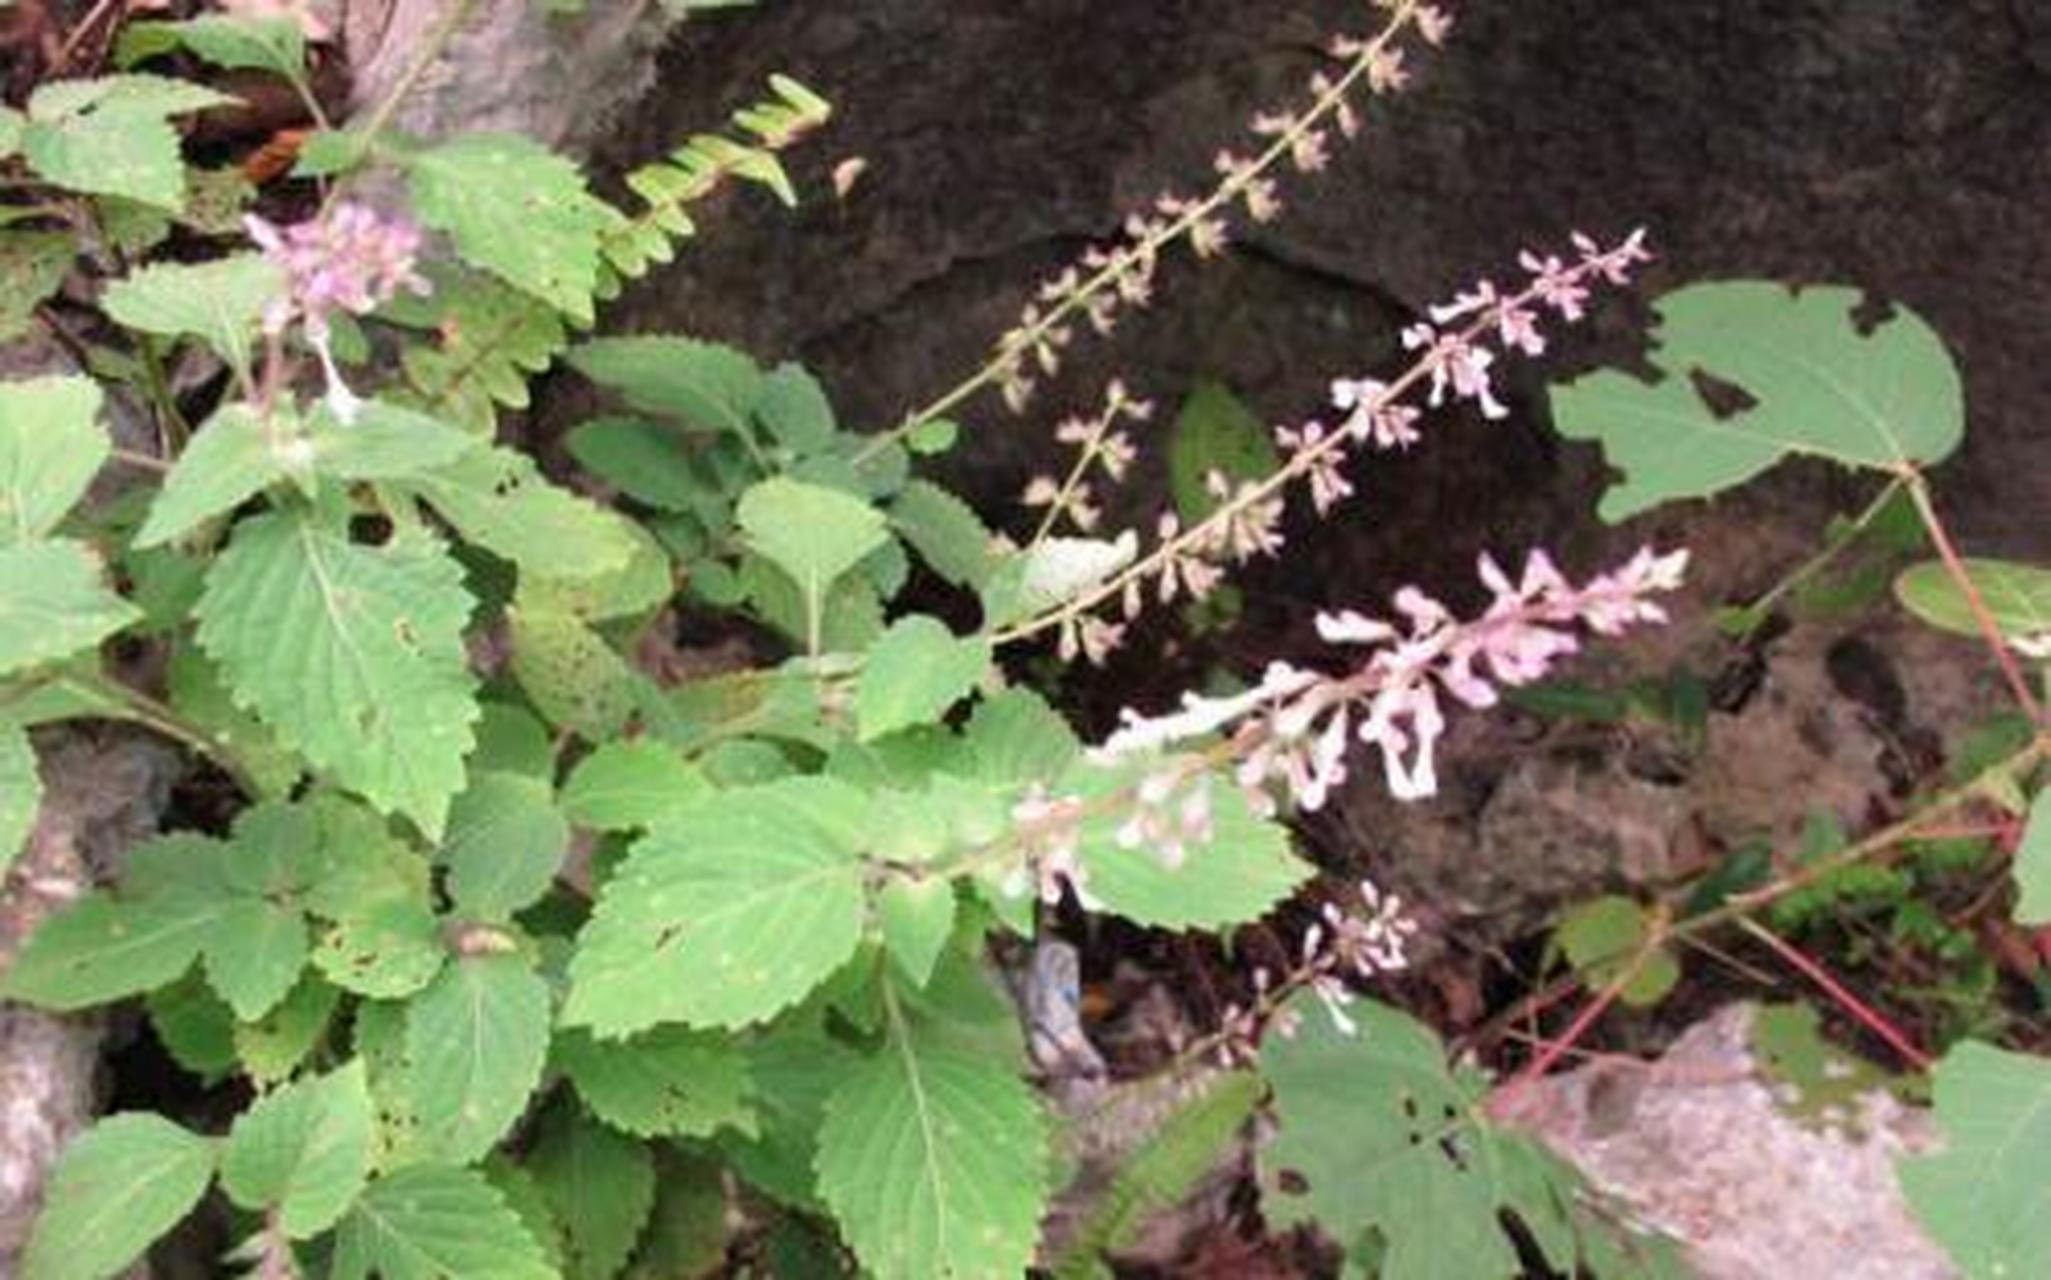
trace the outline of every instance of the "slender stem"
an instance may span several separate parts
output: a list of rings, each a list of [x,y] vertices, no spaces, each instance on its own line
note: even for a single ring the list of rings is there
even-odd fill
[[[1823,990],[1844,1010],[1879,1037],[1916,1070],[1926,1071],[1933,1065],[1930,1056],[1917,1047],[1890,1021],[1855,996],[1818,963],[1765,927],[1748,918],[1739,918],[1737,927],[1761,943]]]
[[[1113,285],[1128,271],[1133,260],[1145,260],[1181,239],[1223,207],[1240,198],[1248,186],[1290,154],[1303,137],[1343,106],[1354,87],[1381,58],[1386,47],[1414,20],[1415,0],[1400,0],[1380,33],[1364,46],[1337,81],[1246,167],[1231,175],[1207,196],[1183,211],[1179,217],[1124,250],[1030,324],[1008,335],[997,351],[981,368],[933,401],[909,413],[897,427],[876,434],[853,458],[857,465],[931,421],[941,417],[994,384],[1023,352],[1032,350],[1097,295]]]
[[[1518,1093],[1549,1070],[1574,1047],[1586,1032],[1616,1000],[1667,939],[1662,929],[1649,930],[1628,962],[1603,986],[1594,999],[1581,1009],[1561,1035],[1553,1040],[1511,1080],[1492,1093],[1487,1105],[1491,1112],[1499,1116]]]
[[[1905,481],[1898,476],[1888,482],[1855,519],[1820,551],[1747,607],[1747,612],[1762,615],[1782,598],[1822,571],[1846,551],[1905,487]],[[1745,629],[1748,635],[1757,629],[1757,623]]]
[[[162,434],[163,455],[174,460],[182,451],[192,432],[192,428],[179,409],[163,361],[162,351],[153,335],[137,334],[137,350],[145,381],[145,391],[157,412]]]
[[[116,462],[161,475],[169,472],[172,467],[161,458],[121,448],[113,448],[109,456]]]
[[[2042,707],[2032,692],[2001,630],[1967,571],[1962,560],[1932,503],[1925,478],[1909,464],[1904,464],[1902,475],[1927,530],[1947,570],[1962,593],[1976,625],[1995,656],[2018,704],[2032,724],[2041,727],[2047,724]]]
[[[126,717],[209,758],[225,772],[245,795],[254,798],[262,794],[247,764],[232,745],[215,733],[186,719],[171,707],[132,687],[101,674],[85,675],[65,674],[53,683],[69,686],[91,697],[120,704]]]

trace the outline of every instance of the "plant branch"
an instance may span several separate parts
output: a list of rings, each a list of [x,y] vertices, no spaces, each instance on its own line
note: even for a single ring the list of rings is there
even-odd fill
[[[1925,477],[1910,464],[1903,464],[1901,474],[1927,530],[1948,572],[1960,590],[1977,627],[1996,658],[2018,704],[2031,723],[2041,729],[2047,724],[2042,706],[2034,696],[2001,630],[1969,574],[1931,500]]]

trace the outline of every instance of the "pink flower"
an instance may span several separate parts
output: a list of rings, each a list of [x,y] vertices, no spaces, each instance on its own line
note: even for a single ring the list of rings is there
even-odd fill
[[[425,295],[430,286],[414,269],[422,238],[412,226],[400,220],[385,218],[367,205],[345,201],[328,210],[325,216],[281,228],[253,214],[245,217],[245,227],[264,255],[284,270],[288,279],[288,294],[266,310],[266,331],[280,334],[295,316],[303,319],[309,337],[317,341],[325,339],[329,312],[340,310],[359,315],[370,312],[403,289]]]

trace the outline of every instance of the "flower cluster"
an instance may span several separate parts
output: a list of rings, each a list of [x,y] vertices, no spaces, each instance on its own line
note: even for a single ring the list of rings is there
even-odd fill
[[[1151,598],[1165,605],[1184,594],[1201,599],[1222,580],[1226,566],[1280,553],[1286,488],[1294,481],[1304,481],[1317,514],[1324,517],[1356,492],[1344,469],[1356,451],[1386,453],[1406,450],[1420,439],[1421,409],[1403,399],[1422,387],[1429,406],[1441,406],[1448,400],[1473,400],[1485,417],[1499,418],[1508,412],[1494,393],[1493,373],[1504,354],[1533,355],[1548,349],[1543,323],[1547,313],[1570,325],[1584,316],[1593,283],[1627,284],[1634,266],[1650,259],[1642,228],[1607,249],[1579,231],[1573,234],[1575,262],[1526,250],[1519,257],[1528,277],[1512,292],[1483,279],[1404,331],[1404,343],[1418,354],[1409,369],[1388,383],[1369,377],[1338,378],[1330,384],[1329,403],[1341,416],[1333,426],[1317,419],[1273,432],[1286,462],[1272,476],[1235,482],[1216,472],[1205,478],[1208,491],[1218,504],[1211,517],[1185,530],[1173,512],[1160,517],[1156,547],[1099,590],[1065,604],[1039,627],[1059,626],[1065,659],[1079,652],[1099,663],[1123,635],[1124,625],[1090,619],[1091,609],[1116,599],[1128,624]],[[1095,525],[1099,515],[1084,487],[1079,507],[1071,486],[1088,468],[1088,451],[1066,487],[1041,476],[1028,489],[1028,501],[1068,513],[1081,529]],[[1063,440],[1088,441],[1108,428],[1075,422],[1062,427]],[[1118,472],[1130,460],[1129,443],[1119,434]],[[1116,383],[1106,403],[1117,404],[1126,394]]]
[[[1336,36],[1327,50],[1344,70],[1319,70],[1309,79],[1310,104],[1298,112],[1258,111],[1249,125],[1257,149],[1247,156],[1227,147],[1214,158],[1218,184],[1202,198],[1163,192],[1147,210],[1127,217],[1119,243],[1091,248],[1080,261],[1044,283],[1021,313],[1017,325],[1000,337],[990,370],[1008,405],[1019,412],[1029,400],[1037,377],[1057,373],[1062,351],[1074,337],[1072,318],[1079,315],[1100,335],[1112,332],[1122,306],[1145,306],[1152,298],[1162,249],[1185,235],[1199,260],[1222,254],[1232,235],[1230,216],[1237,209],[1256,224],[1271,222],[1282,209],[1275,173],[1284,162],[1302,174],[1316,174],[1327,168],[1333,132],[1348,140],[1358,135],[1362,124],[1350,97],[1361,83],[1375,96],[1401,91],[1410,79],[1398,38],[1412,25],[1428,44],[1441,44],[1452,24],[1441,8],[1410,0],[1375,0],[1375,6],[1390,13],[1384,28],[1372,38]]]
[[[1346,674],[1326,677],[1276,662],[1255,689],[1225,700],[1186,695],[1181,711],[1154,719],[1126,710],[1123,727],[1097,749],[1098,760],[1120,760],[1231,727],[1239,781],[1256,803],[1269,803],[1276,783],[1298,806],[1315,811],[1345,777],[1348,737],[1378,748],[1391,793],[1415,800],[1436,793],[1435,745],[1446,727],[1440,692],[1471,708],[1488,708],[1499,700],[1498,687],[1525,685],[1546,676],[1556,661],[1579,650],[1577,628],[1612,637],[1637,624],[1663,622],[1667,615],[1651,596],[1679,588],[1687,561],[1686,550],[1661,555],[1645,548],[1622,567],[1577,587],[1566,579],[1543,551],[1533,551],[1515,581],[1486,554],[1480,560],[1480,577],[1494,599],[1482,616],[1465,621],[1414,585],[1396,592],[1393,603],[1400,622],[1368,617],[1350,610],[1317,618],[1318,633],[1329,643],[1369,648],[1371,654]]]
[[[1354,1035],[1358,1028],[1346,1011],[1354,998],[1352,983],[1408,968],[1407,943],[1419,930],[1418,922],[1404,912],[1400,897],[1384,893],[1370,880],[1362,879],[1357,886],[1364,913],[1342,910],[1338,903],[1324,903],[1319,920],[1305,932],[1298,965],[1278,982],[1265,968],[1254,970],[1255,997],[1250,1005],[1229,1004],[1221,1016],[1214,1058],[1226,1069],[1256,1063],[1259,1036],[1266,1025],[1285,1037],[1295,1034],[1296,1011],[1283,1005],[1290,992],[1307,988],[1318,998],[1341,1034]]]
[[[341,421],[352,421],[359,403],[338,374],[330,347],[329,316],[337,310],[362,316],[393,297],[402,289],[425,295],[430,285],[415,269],[422,238],[417,230],[402,220],[383,216],[367,205],[342,201],[312,219],[283,228],[252,214],[244,219],[250,237],[285,275],[287,289],[264,310],[264,331],[276,340],[297,320],[320,362],[327,382],[327,402]]]
[[[1150,420],[1154,411],[1152,402],[1131,397],[1122,382],[1114,380],[1108,385],[1101,410],[1094,418],[1070,417],[1056,426],[1055,441],[1077,450],[1077,457],[1063,481],[1049,475],[1034,475],[1020,499],[1025,506],[1044,510],[1034,541],[1044,539],[1064,518],[1082,533],[1094,530],[1102,518],[1088,477],[1099,470],[1110,485],[1122,482],[1138,450],[1119,424],[1127,422],[1142,423]]]

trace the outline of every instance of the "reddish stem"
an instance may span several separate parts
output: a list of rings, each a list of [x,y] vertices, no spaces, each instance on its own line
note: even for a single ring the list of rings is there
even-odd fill
[[[1992,614],[1966,570],[1963,561],[1931,503],[1923,475],[1905,463],[1902,474],[1922,521],[1948,572],[1961,591],[1976,624],[1995,656],[2018,704],[2033,725],[2044,726],[2046,722],[2043,712]]]
[[[1742,929],[1769,947],[1778,956],[1818,986],[1854,1018],[1884,1041],[1917,1070],[1926,1071],[1932,1066],[1932,1059],[1917,1047],[1890,1021],[1857,997],[1808,956],[1764,927],[1749,919],[1741,918],[1737,922]]]

